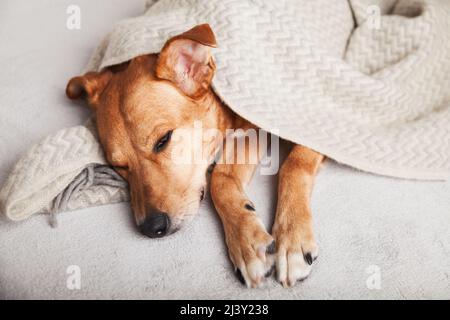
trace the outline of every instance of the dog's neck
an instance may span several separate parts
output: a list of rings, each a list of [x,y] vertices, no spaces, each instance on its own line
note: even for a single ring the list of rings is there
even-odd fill
[[[225,136],[227,129],[236,129],[236,119],[239,117],[229,109],[214,92],[210,89],[201,102],[204,106],[208,109],[206,117],[208,117],[209,124],[213,127],[221,132]]]

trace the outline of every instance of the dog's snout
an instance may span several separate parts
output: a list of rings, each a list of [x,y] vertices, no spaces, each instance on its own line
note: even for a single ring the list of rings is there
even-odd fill
[[[157,238],[164,237],[168,232],[170,228],[170,221],[169,217],[166,213],[160,212],[150,212],[144,222],[140,225],[140,229],[141,233],[151,238]]]

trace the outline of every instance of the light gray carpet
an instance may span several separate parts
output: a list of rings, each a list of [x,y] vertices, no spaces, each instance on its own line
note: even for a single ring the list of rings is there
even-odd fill
[[[189,227],[166,239],[152,241],[136,233],[128,204],[111,205],[61,214],[58,229],[50,229],[47,216],[37,216],[20,223],[0,221],[0,298],[144,298],[243,298],[247,299],[284,298],[290,299],[337,298],[357,299],[366,298],[450,298],[450,182],[418,182],[390,179],[362,173],[330,162],[322,170],[317,180],[313,196],[313,210],[320,254],[310,278],[291,289],[285,290],[271,278],[263,289],[245,290],[236,279],[226,256],[221,227],[209,200],[204,203],[198,216]],[[83,123],[89,114],[88,110],[65,100],[64,91],[67,80],[82,71],[93,48],[115,21],[140,13],[144,5],[140,0],[127,1],[126,7],[121,0],[84,1],[44,0],[37,1],[7,0],[0,3],[0,62],[2,69],[0,76],[0,183],[4,182],[9,171],[20,156],[29,146],[58,129]],[[268,226],[272,220],[276,198],[276,177],[257,176],[248,193]],[[77,31],[66,30],[66,9],[69,4],[79,4],[82,11],[82,29]],[[81,290],[70,290],[67,286],[67,269],[73,265],[80,267]],[[378,278],[380,287],[376,290]]]

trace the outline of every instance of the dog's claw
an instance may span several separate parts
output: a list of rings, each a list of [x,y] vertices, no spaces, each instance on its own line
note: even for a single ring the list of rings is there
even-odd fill
[[[266,252],[266,253],[270,254],[274,254],[276,250],[276,244],[275,240],[267,247]]]
[[[294,247],[295,246],[287,247],[281,246],[278,250],[276,256],[276,261],[277,279],[285,288],[294,286],[298,282],[305,280],[309,276],[315,256],[317,255],[317,249],[312,251],[308,250],[303,250],[300,246]],[[307,253],[303,255],[302,251]]]
[[[265,276],[266,278],[270,277],[273,273],[275,269],[275,265],[272,265],[270,269],[266,272]]]
[[[247,203],[246,205],[245,203],[245,208],[250,211],[255,211],[255,208],[253,204],[249,203]]]
[[[241,271],[239,270],[241,269],[236,269],[236,275],[238,279],[241,283],[241,284],[246,285],[246,283]]]
[[[313,259],[311,255],[312,254],[308,252],[304,257],[306,262],[310,265],[312,265],[313,261]]]

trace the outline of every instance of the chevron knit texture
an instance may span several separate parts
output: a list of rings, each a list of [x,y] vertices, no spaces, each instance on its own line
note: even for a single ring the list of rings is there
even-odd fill
[[[210,23],[220,44],[214,53],[217,71],[213,84],[215,91],[235,112],[267,131],[277,131],[281,137],[314,149],[337,161],[368,172],[402,178],[431,180],[448,179],[450,172],[450,0],[282,0],[149,0],[145,15],[119,22],[93,54],[87,70],[97,70],[126,61],[139,55],[159,52],[167,39],[201,23]],[[51,136],[34,148],[19,162],[0,193],[0,210],[13,220],[23,219],[36,212],[49,210],[52,200],[65,189],[82,170],[92,163],[105,164],[103,154],[95,136],[86,127],[75,127]],[[126,190],[105,186],[96,186],[81,191],[70,200],[67,207],[72,209],[129,199]]]
[[[61,195],[80,173],[91,164],[106,164],[103,153],[92,126],[92,122],[88,122],[87,126],[79,126],[62,130],[48,137],[38,144],[31,148],[25,156],[21,158],[9,176],[5,184],[0,191],[0,211],[13,221],[23,220],[36,213],[48,213],[52,211],[54,204],[54,199]],[[68,199],[63,210],[74,210],[90,206],[116,202],[127,201],[129,196],[126,188],[118,188],[108,185],[93,185],[82,189]]]

